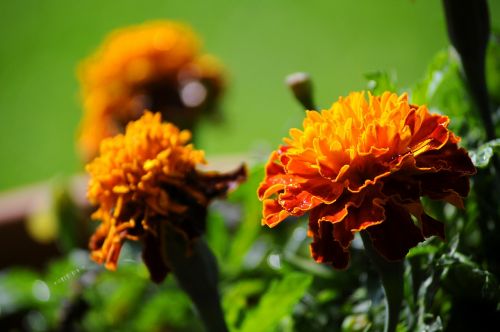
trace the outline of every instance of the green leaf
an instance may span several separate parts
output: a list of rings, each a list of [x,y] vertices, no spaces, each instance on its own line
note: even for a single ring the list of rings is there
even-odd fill
[[[439,261],[439,265],[443,270],[441,277],[442,286],[451,294],[456,297],[464,298],[481,299],[492,301],[500,301],[500,289],[496,277],[488,271],[480,268],[477,264],[458,252],[443,255]]]
[[[230,242],[228,230],[225,224],[224,219],[220,212],[210,209],[207,218],[207,226],[206,239],[209,246],[212,250],[218,261],[222,261],[227,251],[228,246]]]
[[[185,329],[190,325],[191,305],[189,298],[183,293],[176,289],[173,288],[159,291],[145,301],[143,306],[139,310],[135,319],[134,318],[135,331],[155,331],[164,330],[160,327],[166,327],[175,328],[176,331],[183,328]]]
[[[312,281],[312,277],[308,275],[300,273],[292,273],[285,276],[282,280],[273,282],[267,291],[263,296],[260,301],[257,308],[249,312],[242,325],[240,332],[249,332],[260,331],[264,332],[271,331],[275,331],[281,320],[285,317],[290,314],[293,308],[304,295]]]
[[[395,79],[390,76],[387,72],[383,71],[375,71],[377,72],[368,73],[364,75],[367,80],[368,78],[368,89],[371,90],[374,95],[380,95],[386,91],[396,92]]]
[[[89,304],[89,310],[84,317],[82,323],[85,331],[98,331],[113,329],[121,330],[132,321],[139,309],[143,307],[144,294],[150,282],[149,278],[142,273],[138,273],[138,270],[144,268],[141,264],[124,264],[122,263],[116,271],[107,271],[103,269],[95,270],[89,270],[90,275],[83,275],[78,282],[83,289],[80,290],[82,298]],[[87,279],[91,279],[84,282],[82,279]]]
[[[451,117],[450,129],[464,138],[464,143],[467,147],[471,141],[477,141],[482,135],[482,125],[476,112],[461,74],[459,60],[449,51],[442,51],[437,54],[430,64],[422,80],[414,85],[411,89],[410,94],[412,103],[420,105],[426,104],[431,111],[440,113]]]
[[[110,297],[106,299],[106,312],[105,314],[108,320],[112,325],[119,324],[123,319],[123,317],[128,317],[138,309],[141,297],[147,284],[142,279],[129,276],[125,282],[124,278],[114,285],[117,287],[108,295]],[[106,283],[100,283],[103,292],[106,289],[112,289],[110,283],[116,283],[117,281],[114,275],[108,274],[112,278],[107,281],[108,287],[104,288]]]
[[[0,275],[0,315],[4,315],[24,308],[28,308],[36,305],[37,301],[36,296],[36,285],[40,282],[39,277],[36,273],[25,269],[16,268],[5,272]]]
[[[435,246],[427,244],[423,244],[425,245],[419,245],[414,247],[409,250],[409,252],[406,257],[408,259],[417,256],[434,254],[438,252],[439,248]]]
[[[246,312],[250,301],[251,303],[251,298],[257,297],[264,289],[266,285],[264,280],[260,279],[248,279],[239,281],[231,285],[230,288],[225,291],[223,299],[223,307],[228,325],[231,329],[229,330],[237,330],[237,327],[241,322],[242,315]]]
[[[469,155],[472,161],[476,167],[483,168],[487,166],[495,152],[500,152],[500,139],[494,139],[480,146],[478,149],[469,151]]]
[[[500,32],[495,32],[490,40],[490,42],[487,50],[486,59],[486,75],[488,90],[491,97],[497,104],[500,104]]]
[[[371,325],[370,321],[367,315],[363,313],[362,314],[358,314],[352,315],[347,316],[342,323],[341,331],[344,332],[363,332],[368,331]]]

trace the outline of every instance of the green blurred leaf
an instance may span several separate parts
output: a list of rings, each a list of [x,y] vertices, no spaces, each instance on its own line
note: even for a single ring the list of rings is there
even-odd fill
[[[321,290],[316,296],[316,301],[319,303],[323,303],[330,302],[339,297],[340,290],[338,289],[323,289],[325,290]]]
[[[84,288],[82,296],[87,301],[90,306],[90,310],[85,316],[83,322],[84,330],[95,331],[109,330],[110,328],[119,329],[125,327],[134,319],[135,315],[144,304],[145,297],[144,296],[148,286],[151,282],[148,277],[137,271],[143,266],[136,264],[121,264],[117,270],[113,272],[111,271],[101,270],[91,284]]]
[[[498,104],[500,104],[500,32],[496,32],[490,39],[489,45],[487,50],[486,59],[486,75],[488,90],[491,98]]]
[[[265,289],[265,281],[261,279],[250,279],[248,280],[241,280],[231,285],[230,288],[225,291],[223,299],[223,305],[228,325],[232,330],[236,330],[241,321],[242,318],[247,309],[250,305],[251,299],[256,297]]]
[[[163,327],[175,328],[176,332],[180,329],[185,329],[191,326],[191,332],[193,327],[192,320],[190,321],[192,314],[191,303],[188,297],[182,292],[173,288],[168,289],[159,290],[144,302],[144,305],[139,310],[133,324],[136,331],[161,331]]]
[[[409,252],[406,257],[408,259],[416,256],[425,255],[436,254],[434,253],[438,252],[439,248],[435,246],[426,244],[427,245],[419,245],[410,249]]]
[[[35,282],[40,279],[39,275],[34,272],[24,269],[12,269],[6,272],[5,272],[0,275],[0,317],[6,314],[28,307],[34,306],[38,303],[34,294]]]
[[[420,105],[424,104],[428,106],[431,111],[437,112],[451,117],[450,129],[464,138],[466,147],[470,141],[476,141],[483,134],[477,112],[475,112],[474,107],[461,74],[459,60],[449,51],[442,51],[437,54],[430,64],[423,79],[415,84],[411,89],[411,102]]]
[[[341,331],[344,332],[365,332],[370,330],[371,324],[369,319],[367,315],[365,314],[358,314],[354,315],[350,315],[345,318],[342,324]]]
[[[387,72],[383,71],[375,71],[377,72],[368,73],[364,75],[367,80],[368,78],[368,89],[371,90],[374,95],[380,95],[386,91],[396,92],[395,79],[388,74]]]
[[[283,318],[290,314],[293,308],[304,295],[312,281],[312,277],[308,275],[300,273],[290,273],[281,280],[273,282],[261,299],[257,307],[248,313],[242,325],[241,332],[249,332],[260,331],[264,332],[271,331],[275,331],[277,326]]]
[[[108,298],[106,300],[106,316],[111,324],[117,324],[125,317],[127,317],[140,307],[140,300],[146,285],[144,281],[138,278],[132,278],[129,276],[126,281],[122,280],[113,291],[108,294]],[[116,283],[116,280],[108,280],[109,283]]]
[[[227,251],[230,242],[228,230],[225,224],[223,216],[217,211],[210,209],[208,215],[207,220],[207,224],[206,239],[209,246],[212,250],[218,261],[222,261]]]
[[[237,271],[241,269],[241,265],[249,249],[251,248],[261,229],[261,215],[262,203],[258,200],[257,193],[257,189],[260,183],[264,178],[264,165],[257,165],[249,171],[248,180],[237,188],[238,189],[230,195],[229,199],[233,202],[240,203],[243,210],[240,224],[230,243],[229,255],[227,258],[225,266],[231,271]]]

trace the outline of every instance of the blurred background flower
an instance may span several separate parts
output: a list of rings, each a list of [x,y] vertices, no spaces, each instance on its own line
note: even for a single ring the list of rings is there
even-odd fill
[[[165,120],[173,123],[182,129],[193,129],[202,114],[213,112],[222,91],[224,79],[221,66],[213,56],[201,53],[200,46],[201,42],[189,26],[174,22],[158,20],[117,30],[111,33],[97,51],[80,65],[79,73],[81,84],[84,113],[79,135],[79,149],[85,160],[95,157],[102,139],[122,132],[129,121],[136,120],[142,115],[145,109],[155,112],[160,112]]]

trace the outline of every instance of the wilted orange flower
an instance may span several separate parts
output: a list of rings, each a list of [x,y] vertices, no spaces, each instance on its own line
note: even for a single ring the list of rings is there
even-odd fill
[[[444,228],[442,224],[425,213],[420,200],[422,196],[445,201],[461,208],[469,189],[469,177],[475,173],[475,169],[465,150],[456,146],[460,139],[447,129],[449,119],[445,116],[430,114],[426,106],[409,105],[406,93],[400,96],[387,92],[380,97],[369,94],[367,101],[363,92],[356,92],[338,100],[330,109],[319,112],[309,110],[303,124],[303,130],[290,129],[290,138],[284,138],[285,144],[272,154],[267,165],[265,178],[258,189],[258,196],[263,202],[263,224],[273,227],[289,216],[300,216],[309,211],[309,236],[314,237],[310,252],[316,261],[330,264],[337,268],[345,268],[349,260],[349,247],[355,233],[364,230],[368,232],[375,248],[389,260],[399,260],[404,258],[410,248],[433,234],[444,239]]]
[[[164,279],[169,269],[161,254],[162,243],[161,228],[163,223],[168,223],[180,231],[188,240],[196,238],[204,232],[207,206],[212,199],[223,195],[234,186],[245,179],[246,174],[244,166],[229,174],[220,174],[213,172],[204,173],[196,170],[196,164],[205,163],[203,151],[197,150],[189,143],[191,133],[186,130],[181,131],[169,123],[161,123],[161,114],[146,112],[140,119],[127,125],[126,133],[104,140],[101,145],[100,156],[87,165],[87,170],[90,174],[88,197],[91,202],[98,205],[98,209],[92,217],[102,222],[90,240],[91,257],[98,263],[104,263],[108,269],[115,270],[122,245],[126,239],[143,242],[143,258],[151,274],[152,280],[159,282]]]
[[[222,69],[216,59],[209,55],[200,53],[200,42],[190,28],[182,24],[168,21],[156,21],[118,30],[111,34],[101,47],[80,66],[79,74],[85,113],[80,129],[79,146],[85,158],[89,159],[94,157],[98,151],[99,144],[102,139],[122,132],[128,122],[139,118],[146,109],[161,112],[164,118],[182,128],[190,129],[201,113],[213,109],[223,87]]]

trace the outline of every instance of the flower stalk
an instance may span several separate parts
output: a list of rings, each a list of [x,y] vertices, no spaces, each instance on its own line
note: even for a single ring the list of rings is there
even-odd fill
[[[368,233],[363,230],[360,234],[364,245],[365,251],[367,255],[375,266],[379,274],[385,296],[385,321],[384,332],[395,332],[399,321],[399,316],[403,297],[404,285],[404,261],[390,262],[380,255],[373,246],[372,242]]]
[[[470,93],[478,108],[485,128],[487,139],[491,140],[495,138],[495,131],[486,83],[485,72],[485,59],[486,51],[490,35],[490,22],[488,10],[488,5],[486,0],[471,0],[463,1],[443,0],[443,4],[446,17],[448,33],[450,40],[460,57],[465,77]]]
[[[207,332],[224,332],[228,331],[220,301],[218,286],[218,269],[216,260],[213,254],[202,237],[189,241],[174,227],[164,222],[162,229],[164,241],[163,252],[165,261],[170,268],[179,285],[190,298],[197,310],[199,314]]]

